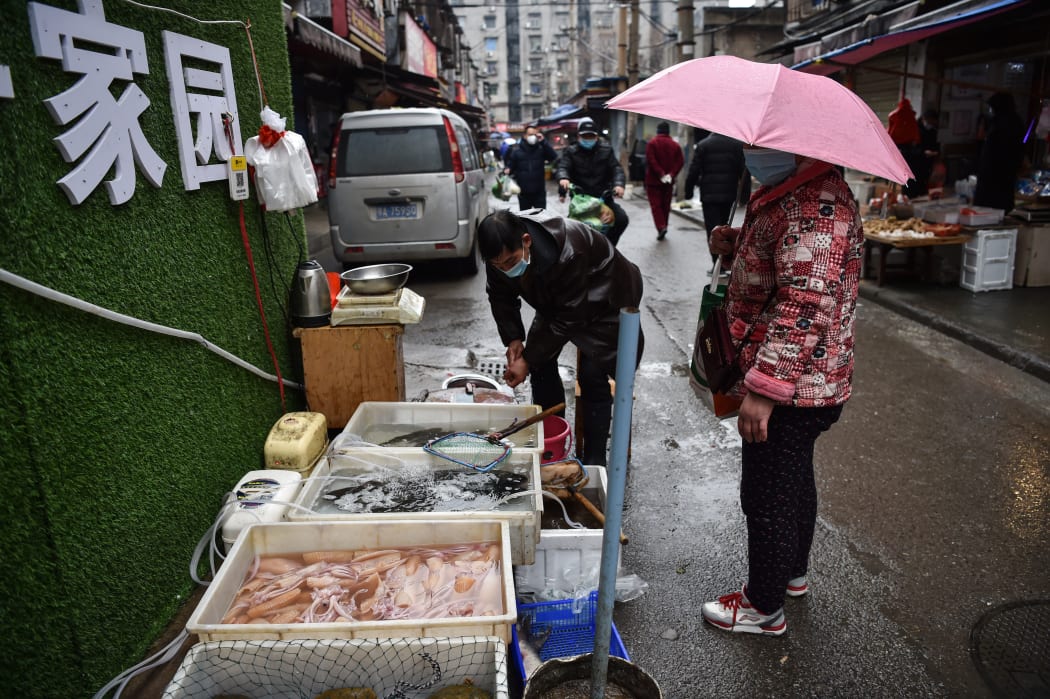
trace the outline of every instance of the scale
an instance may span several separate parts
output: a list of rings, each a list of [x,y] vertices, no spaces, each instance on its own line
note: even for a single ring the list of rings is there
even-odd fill
[[[387,294],[369,295],[351,293],[348,286],[343,286],[337,295],[335,306],[332,310],[331,326],[381,324],[403,324],[419,322],[425,307],[425,299],[409,289],[401,288]]]

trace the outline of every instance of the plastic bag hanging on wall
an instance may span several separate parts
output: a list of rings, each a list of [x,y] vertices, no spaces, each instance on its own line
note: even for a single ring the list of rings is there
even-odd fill
[[[285,130],[285,119],[266,106],[261,113],[262,125],[257,136],[250,138],[245,144],[244,150],[248,163],[254,167],[256,186],[263,203],[268,211],[277,212],[299,208],[316,202],[318,186],[313,166],[304,139],[297,133]]]

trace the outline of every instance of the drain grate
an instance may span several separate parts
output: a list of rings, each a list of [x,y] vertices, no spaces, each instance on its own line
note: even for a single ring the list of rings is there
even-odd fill
[[[1050,699],[1050,599],[1009,603],[992,609],[981,617],[971,632],[970,652],[979,672],[996,694],[1007,697]]]

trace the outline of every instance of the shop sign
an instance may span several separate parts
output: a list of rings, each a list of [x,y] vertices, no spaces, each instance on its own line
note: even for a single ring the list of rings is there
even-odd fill
[[[455,81],[455,101],[459,103],[469,104],[467,91],[464,85],[461,81]]]
[[[167,167],[146,138],[138,121],[152,101],[134,82],[135,75],[149,75],[144,33],[107,22],[101,0],[79,0],[79,13],[33,2],[27,4],[34,50],[38,57],[62,61],[63,71],[81,76],[70,88],[43,102],[57,125],[70,127],[53,140],[64,160],[77,165],[57,182],[72,204],[80,205],[112,170],[114,177],[104,183],[111,205],[129,202],[136,188],[136,169],[154,188],[160,188]],[[171,85],[169,93],[185,190],[197,190],[202,182],[227,181],[226,159],[242,150],[229,49],[187,36],[163,31],[165,60]],[[222,121],[223,113],[233,114],[230,137],[226,133]],[[114,83],[125,83],[119,98],[110,91]],[[196,119],[197,135],[192,134],[191,115]],[[182,64],[187,57],[192,59],[194,68]],[[223,162],[210,163],[213,155]]]
[[[348,39],[362,49],[385,61],[384,15],[381,0],[332,0],[332,29],[335,34]]]
[[[437,48],[435,44],[413,18],[408,13],[402,13],[401,17],[403,23],[405,35],[405,49],[402,68],[411,72],[433,78],[438,78],[437,53]]]

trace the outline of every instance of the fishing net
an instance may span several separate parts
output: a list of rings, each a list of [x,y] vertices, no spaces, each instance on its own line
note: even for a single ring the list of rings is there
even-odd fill
[[[511,452],[510,446],[500,440],[470,433],[454,433],[428,442],[423,448],[426,452],[478,471],[487,472],[503,461]]]
[[[256,699],[311,699],[328,690],[358,688],[358,693],[345,692],[337,696],[352,699],[426,699],[444,688],[467,684],[489,693],[495,699],[509,699],[506,644],[498,637],[474,637],[456,638],[346,639],[271,641],[216,641],[197,644],[192,647],[163,695],[163,699],[213,699],[219,696],[244,696]]]

